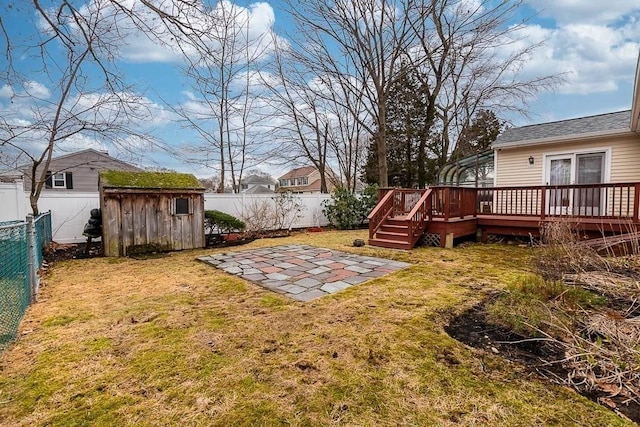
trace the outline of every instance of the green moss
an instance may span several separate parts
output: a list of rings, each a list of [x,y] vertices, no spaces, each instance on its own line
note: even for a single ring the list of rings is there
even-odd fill
[[[118,409],[128,407],[136,402],[131,396],[110,396],[101,392],[100,386],[93,391],[87,394],[75,396],[73,401],[66,405],[63,410],[54,413],[52,417],[47,420],[46,425],[59,426],[102,426],[125,425],[127,421],[118,413]]]
[[[100,172],[100,182],[103,187],[137,188],[164,189],[201,189],[202,187],[194,176],[190,174],[167,172],[136,172],[107,170]]]
[[[269,295],[271,294],[263,296],[260,300],[260,305],[264,307],[275,308],[286,306],[290,305],[283,297],[275,295]]]
[[[96,353],[102,352],[111,348],[112,346],[112,340],[107,337],[97,337],[84,342],[84,344],[88,350],[92,351]]]
[[[61,326],[65,326],[76,320],[76,317],[63,315],[61,316],[56,316],[49,318],[44,321],[43,322],[43,326],[48,327]]]

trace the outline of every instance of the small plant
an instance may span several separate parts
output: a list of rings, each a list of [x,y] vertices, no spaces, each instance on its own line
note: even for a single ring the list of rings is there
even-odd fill
[[[213,236],[225,233],[228,234],[234,231],[243,231],[246,227],[245,223],[231,215],[217,210],[205,210],[205,228],[207,236],[207,243],[208,245],[212,243]]]
[[[293,224],[302,217],[301,213],[305,208],[300,199],[292,194],[289,190],[277,193],[279,194],[271,198],[275,202],[274,223],[276,230],[290,230]]]
[[[245,203],[242,215],[242,219],[246,225],[246,230],[248,234],[255,237],[256,236],[273,229],[273,222],[274,210],[272,204],[269,200],[255,198],[251,198]]]

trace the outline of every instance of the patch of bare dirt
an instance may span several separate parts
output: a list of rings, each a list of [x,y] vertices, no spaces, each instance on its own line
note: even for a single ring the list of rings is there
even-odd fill
[[[567,385],[566,379],[570,377],[572,372],[563,366],[561,362],[564,358],[564,351],[559,347],[548,341],[531,337],[526,337],[516,333],[502,326],[493,324],[488,320],[485,308],[490,301],[486,301],[477,305],[453,318],[445,329],[450,336],[466,345],[498,355],[514,362],[522,364],[541,377],[553,383]],[[640,405],[623,396],[617,395],[612,395],[611,390],[599,389],[591,391],[584,389],[577,388],[578,393],[604,406],[634,422],[640,425]]]

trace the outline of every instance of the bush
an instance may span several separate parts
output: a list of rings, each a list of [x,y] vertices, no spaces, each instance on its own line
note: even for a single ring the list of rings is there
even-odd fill
[[[261,198],[249,198],[244,205],[242,220],[246,223],[246,230],[251,235],[260,235],[269,232],[284,230],[290,231],[292,227],[302,216],[301,212],[306,208],[300,198],[296,196],[289,191],[278,192],[268,200]]]
[[[341,187],[336,188],[331,196],[331,200],[323,202],[323,212],[333,227],[340,229],[354,229],[359,227],[364,221],[377,202],[377,188],[374,186],[368,186],[360,197]]]
[[[375,207],[378,202],[378,188],[376,184],[372,185],[368,185],[363,191],[362,195],[360,196],[362,221],[363,222]]]
[[[233,216],[223,212],[215,210],[205,210],[205,229],[208,235],[227,233],[234,231],[243,231],[246,226],[244,222],[238,219]]]

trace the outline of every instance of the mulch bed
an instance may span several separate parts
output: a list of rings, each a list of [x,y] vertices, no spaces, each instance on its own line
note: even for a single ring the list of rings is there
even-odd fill
[[[51,243],[49,251],[46,252],[44,256],[45,260],[49,263],[72,259],[78,259],[91,258],[103,255],[102,249],[102,245],[100,241],[93,241],[87,247],[87,243],[83,243],[61,244],[53,242]]]
[[[549,363],[562,360],[564,356],[563,350],[546,341],[536,340],[518,334],[504,327],[493,324],[488,321],[485,307],[490,303],[490,299],[454,317],[445,329],[451,337],[469,346],[499,355],[509,360],[522,364],[542,378],[554,383],[561,383],[563,379],[572,374],[559,363]],[[619,396],[613,396],[603,391],[590,391],[577,389],[580,394],[635,422],[640,424],[640,405],[634,402],[625,402],[626,398]]]

